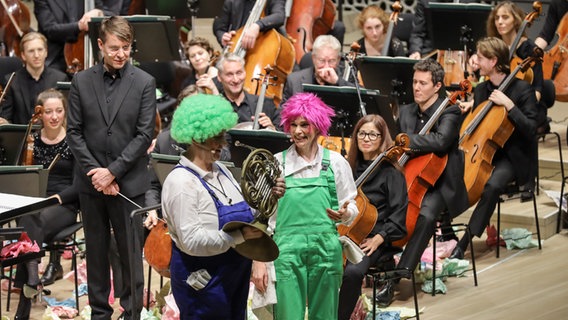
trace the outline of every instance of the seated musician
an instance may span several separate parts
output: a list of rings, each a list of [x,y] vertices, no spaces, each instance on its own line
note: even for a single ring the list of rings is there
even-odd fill
[[[236,40],[232,38],[236,33],[236,31],[245,25],[249,17],[251,10],[255,4],[255,1],[243,0],[225,0],[223,6],[221,13],[213,22],[213,32],[219,44],[224,48],[230,45],[236,45]],[[244,30],[242,38],[242,47],[245,49],[253,48],[260,32],[265,32],[272,29],[278,29],[284,26],[285,18],[285,0],[267,0],[264,12],[264,16],[254,23],[246,30]],[[284,34],[283,27],[281,33]]]
[[[369,56],[380,56],[386,41],[388,27],[390,18],[388,14],[376,5],[369,5],[360,12],[356,19],[357,26],[360,28],[364,36],[357,41],[360,46],[359,53]],[[389,44],[388,56],[406,56],[404,46],[400,40],[393,36]]]
[[[192,72],[187,78],[183,80],[181,87],[184,88],[193,84],[211,94],[219,94],[221,86],[217,77],[218,71],[216,67],[211,65],[214,54],[213,48],[207,39],[200,37],[196,37],[190,40],[189,40],[186,46],[186,55],[189,60],[191,66]]]
[[[244,90],[244,84],[246,77],[245,63],[244,59],[235,54],[229,53],[221,57],[217,65],[218,72],[218,77],[223,89],[223,95],[231,104],[234,110],[238,115],[238,123],[254,121],[254,117],[259,97]],[[275,105],[273,100],[268,97],[265,97],[258,121],[261,129],[266,128],[273,130],[280,130],[280,111]]]
[[[34,114],[34,110],[36,99],[39,93],[49,88],[54,88],[59,81],[67,81],[67,75],[60,71],[46,66],[45,62],[48,54],[47,49],[47,41],[44,35],[37,32],[29,32],[22,37],[20,44],[21,56],[24,66],[16,72],[10,86],[6,91],[4,101],[0,102],[0,117],[14,124],[27,124]]]
[[[294,95],[303,92],[302,84],[312,84],[342,86],[355,86],[351,82],[345,81],[339,74],[338,68],[340,59],[341,46],[338,40],[334,37],[330,35],[321,35],[314,40],[312,51],[312,57],[313,67],[308,68],[293,72],[287,76],[282,99],[282,103]]]
[[[515,129],[503,148],[498,150],[494,156],[492,164],[494,168],[484,188],[479,201],[469,220],[469,227],[472,235],[480,237],[488,224],[496,206],[500,195],[511,182],[516,181],[518,185],[522,185],[535,178],[531,170],[527,170],[530,166],[534,156],[529,154],[537,149],[532,147],[536,142],[535,138],[537,111],[537,104],[534,89],[525,81],[513,78],[511,83],[503,93],[497,89],[510,73],[509,48],[503,40],[493,37],[488,37],[477,42],[477,52],[480,74],[490,79],[478,84],[474,92],[474,106],[478,107],[483,102],[489,100],[497,105],[504,106],[508,113],[508,119],[514,124]],[[456,258],[462,258],[470,240],[464,236],[458,243],[451,257]]]
[[[274,261],[277,282],[276,289],[277,303],[274,309],[276,319],[304,319],[306,302],[310,319],[337,319],[338,299],[343,270],[342,247],[338,238],[336,223],[348,225],[357,216],[358,210],[354,200],[357,194],[351,169],[347,161],[338,153],[325,149],[316,142],[320,135],[327,135],[334,111],[313,94],[301,93],[289,99],[282,111],[282,124],[286,132],[291,134],[293,146],[274,156],[282,166],[287,188],[286,193],[279,201],[277,213],[271,217],[270,225],[274,231],[274,239],[280,250],[279,258]],[[262,291],[266,285],[266,267],[264,263],[254,261],[252,282]]]
[[[251,260],[240,255],[232,248],[248,239],[258,238],[263,234],[260,230],[247,226],[229,233],[220,229],[228,221],[253,221],[253,215],[250,207],[244,200],[239,185],[225,166],[219,162],[222,147],[226,144],[224,132],[236,124],[237,116],[227,101],[219,96],[199,94],[184,99],[174,115],[171,132],[175,140],[189,145],[187,151],[183,153],[178,166],[168,176],[164,184],[162,195],[162,208],[173,244],[170,268],[173,295],[180,310],[180,319],[246,319],[246,310],[251,270]],[[279,177],[273,191],[276,196],[281,197],[285,190],[284,179]]]
[[[429,29],[426,23],[426,8],[430,2],[457,2],[453,0],[438,0],[434,1],[426,0],[419,0],[416,5],[413,26],[409,41],[409,57],[415,59],[419,59],[431,53],[434,49],[431,37],[429,33]],[[480,2],[475,0],[462,0],[458,3],[465,3]]]
[[[558,27],[562,19],[565,18],[566,13],[568,13],[568,2],[565,0],[551,0],[548,10],[545,16],[545,22],[535,42],[540,48],[545,49],[551,42],[555,36]]]
[[[409,198],[409,202],[415,201],[415,205],[420,207],[413,234],[412,233],[399,261],[398,268],[414,271],[433,234],[437,219],[442,213],[444,222],[448,222],[453,218],[465,211],[469,206],[467,193],[463,179],[464,173],[464,159],[463,152],[458,149],[458,140],[461,121],[461,111],[457,105],[447,106],[431,129],[425,134],[418,134],[441,105],[444,97],[441,93],[445,92],[443,82],[445,72],[439,63],[430,59],[418,61],[414,66],[413,85],[414,103],[407,105],[401,106],[398,122],[400,131],[409,135],[410,142],[411,158],[431,153],[439,157],[447,155],[448,159],[445,167],[430,166],[423,171],[443,170],[440,176],[432,187],[428,189],[421,203],[417,203],[418,199]],[[405,166],[406,174],[419,169],[413,170],[412,159]]]
[[[361,294],[361,284],[365,274],[371,266],[382,265],[388,269],[394,269],[393,252],[398,251],[392,247],[392,242],[403,238],[406,234],[406,214],[408,202],[406,181],[403,173],[387,160],[383,160],[369,176],[361,187],[371,204],[377,208],[378,216],[375,226],[360,246],[366,254],[361,262],[356,264],[346,261],[339,297],[339,320],[349,320],[358,299]],[[358,141],[351,145],[348,156],[348,160],[355,178],[359,178],[368,167],[379,155],[387,150],[393,143],[386,123],[381,116],[372,114],[364,117],[355,125],[351,141]],[[386,300],[376,301],[381,308],[389,305],[394,295],[393,286],[385,284],[384,288],[391,288],[389,294],[380,296]]]
[[[78,193],[72,188],[74,159],[65,139],[66,135],[66,119],[67,101],[60,91],[49,89],[39,94],[36,104],[43,107],[43,111],[41,119],[42,128],[33,134],[34,138],[33,163],[47,168],[54,163],[49,173],[46,194],[50,196],[54,196],[64,205],[47,208],[38,213],[20,217],[17,222],[18,226],[23,227],[32,241],[36,241],[40,247],[44,242],[48,244],[56,234],[66,227],[76,222],[78,207]],[[16,314],[16,319],[28,319],[31,308],[31,300],[42,290],[42,286],[50,285],[63,277],[63,270],[60,263],[60,253],[56,250],[50,252],[49,264],[40,282],[38,274],[38,260],[32,260],[18,266],[16,276],[16,287],[23,287]]]

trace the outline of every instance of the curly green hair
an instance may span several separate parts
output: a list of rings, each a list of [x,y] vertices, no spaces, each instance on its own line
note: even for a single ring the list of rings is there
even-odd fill
[[[190,144],[194,142],[202,143],[206,140],[234,127],[237,122],[238,117],[231,105],[227,100],[217,95],[198,94],[184,98],[174,114],[171,127],[171,135],[177,142]]]

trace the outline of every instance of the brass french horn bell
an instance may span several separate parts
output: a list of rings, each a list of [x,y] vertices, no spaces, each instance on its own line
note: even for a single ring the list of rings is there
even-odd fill
[[[258,213],[254,220],[250,223],[239,221],[232,221],[225,224],[222,229],[227,232],[240,229],[244,226],[250,226],[258,229],[263,232],[263,236],[256,239],[250,239],[236,246],[235,250],[243,256],[253,260],[265,262],[273,261],[279,256],[279,250],[277,245],[267,231],[268,223],[269,218],[276,212],[278,202],[278,198],[272,193],[272,189],[281,173],[277,160],[274,157],[268,150],[259,148],[258,149],[248,146],[236,141],[235,146],[244,146],[252,150],[243,163],[240,183],[244,199],[252,208],[256,209]]]

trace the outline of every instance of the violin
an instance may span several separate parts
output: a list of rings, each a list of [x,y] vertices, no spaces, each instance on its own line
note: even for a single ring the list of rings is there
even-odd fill
[[[378,212],[375,206],[371,203],[362,190],[362,186],[373,172],[380,166],[383,161],[388,161],[392,163],[396,163],[400,157],[405,153],[405,146],[393,145],[377,157],[361,175],[355,182],[357,189],[357,195],[355,199],[359,213],[349,226],[340,224],[337,228],[340,236],[346,236],[359,245],[369,234],[373,229],[376,223],[378,216]]]
[[[393,243],[396,246],[404,246],[413,234],[420,211],[423,198],[430,187],[434,186],[437,181],[444,171],[448,160],[448,155],[439,156],[433,153],[426,154],[410,159],[408,154],[405,153],[399,158],[398,165],[405,168],[405,179],[407,184],[408,200],[408,204],[406,220],[407,236],[404,238]],[[460,84],[460,89],[453,92],[451,96],[446,98],[433,114],[418,134],[423,135],[427,134],[438,120],[447,107],[456,103],[458,97],[464,97],[467,92],[471,92],[471,83],[467,80],[463,80]],[[402,133],[396,136],[396,144],[407,146],[410,144],[408,134]]]
[[[508,118],[508,112],[505,107],[496,105],[491,101],[485,101],[476,107],[472,112],[468,114],[464,120],[460,130],[459,147],[465,154],[464,180],[466,187],[470,206],[474,205],[481,197],[485,185],[489,179],[493,170],[492,160],[494,155],[498,149],[502,148],[514,131],[514,126]],[[497,90],[504,92],[509,86],[519,71],[528,69],[533,64],[542,59],[543,51],[539,47],[535,47],[533,55],[527,58],[512,71],[504,80]]]
[[[0,29],[4,30],[2,42],[6,45],[6,54],[9,56],[13,56],[20,57],[20,41],[22,36],[31,30],[30,25],[30,12],[28,7],[19,0],[0,0]]]
[[[28,123],[26,131],[24,138],[21,143],[19,159],[18,163],[21,165],[33,165],[33,159],[34,139],[31,133],[32,127],[42,116],[44,111],[43,106],[39,105],[35,107],[34,113]]]
[[[558,26],[556,32],[558,36],[558,40],[554,46],[550,50],[545,53],[543,60],[543,74],[544,78],[553,80],[556,93],[556,100],[564,102],[568,102],[568,70],[566,68],[568,53],[568,14],[565,14]]]
[[[381,53],[382,56],[387,56],[389,51],[390,45],[392,39],[394,27],[397,23],[399,14],[402,8],[402,7],[399,1],[395,1],[391,7],[392,11],[392,12],[389,19],[389,24],[387,30],[386,36]]]
[[[286,23],[286,31],[289,37],[295,40],[293,44],[295,49],[295,60],[299,64],[303,56],[308,52],[312,51],[313,41],[320,35],[327,34],[333,27],[336,16],[336,9],[332,0],[294,0],[291,8],[290,15]]]
[[[509,51],[510,69],[513,70],[516,66],[522,62],[522,60],[514,54],[519,44],[521,39],[525,33],[526,28],[531,26],[534,21],[541,13],[542,9],[542,5],[540,1],[535,1],[533,4],[533,11],[527,15],[521,24],[517,32],[516,36],[511,45]],[[526,81],[531,84],[533,80],[534,76],[534,71],[530,68],[525,71],[520,70],[517,74],[517,78]]]

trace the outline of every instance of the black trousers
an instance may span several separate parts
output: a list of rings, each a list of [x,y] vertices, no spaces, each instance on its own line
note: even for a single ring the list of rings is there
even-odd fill
[[[132,251],[129,244],[132,238],[132,229],[130,225],[130,213],[137,208],[119,196],[96,195],[81,193],[80,200],[83,217],[86,245],[88,290],[89,302],[92,309],[91,319],[110,319],[114,309],[107,303],[110,292],[110,268],[109,253],[112,228],[120,258],[121,276],[123,285],[120,294],[120,303],[125,312],[125,318],[129,319],[135,311],[138,315],[142,310],[143,288],[144,284],[141,247],[139,239],[132,244]],[[142,235],[142,225],[141,218],[138,214],[133,223],[134,228],[139,228],[138,235]],[[143,206],[144,202],[144,193],[130,199]],[[131,301],[131,285],[136,287],[137,301]],[[132,270],[128,260],[130,253],[134,255],[134,265]],[[131,284],[131,273],[135,274],[135,283]]]
[[[494,163],[495,167],[488,181],[485,186],[478,203],[470,218],[469,225],[472,234],[480,238],[489,222],[499,200],[499,195],[506,189],[507,185],[515,179],[513,167],[509,160],[503,157],[498,160]]]
[[[433,235],[436,224],[436,218],[446,209],[446,205],[440,193],[436,190],[431,190],[426,193],[423,199],[419,215],[415,227],[414,231],[407,244],[403,252],[398,265],[399,268],[407,268],[410,270],[414,270],[420,261],[420,259],[430,240]]]

